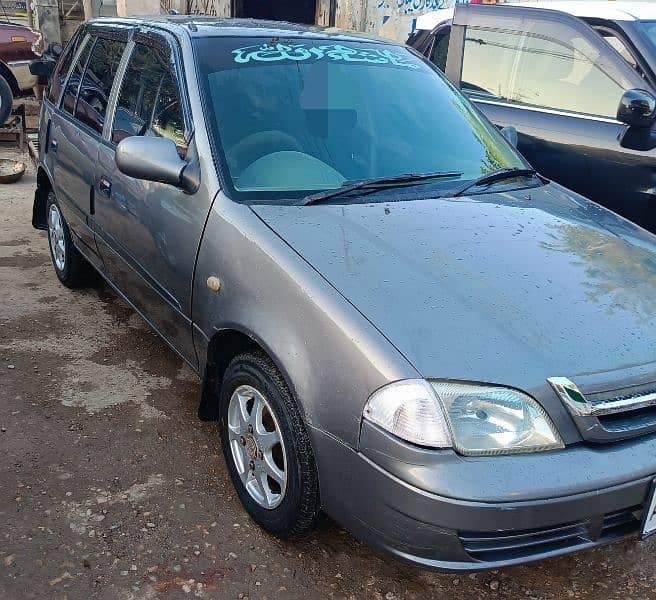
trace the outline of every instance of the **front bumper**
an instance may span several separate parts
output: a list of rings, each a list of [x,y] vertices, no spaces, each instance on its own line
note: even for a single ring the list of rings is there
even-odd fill
[[[642,463],[652,461],[652,466],[642,467],[635,472],[651,468],[652,473],[606,486],[589,476],[583,456],[588,449],[582,446],[557,453],[511,457],[531,464],[530,474],[507,471],[502,476],[497,468],[480,469],[481,461],[466,461],[453,453],[426,451],[406,445],[365,423],[360,452],[356,452],[323,432],[313,430],[324,510],[339,523],[370,544],[408,562],[440,570],[461,571],[497,568],[556,556],[593,547],[623,538],[639,536],[643,512],[656,470],[656,439],[643,441]],[[448,455],[456,458],[451,467],[430,469],[439,476],[431,481],[421,474],[428,459],[449,463]],[[535,498],[541,489],[561,490],[565,482],[572,493]],[[615,476],[619,466],[606,457],[603,461],[610,476]],[[640,442],[635,441],[622,448],[627,455],[619,461],[620,467]],[[445,495],[443,490],[456,490],[459,478],[466,494]],[[578,461],[581,469],[573,474],[579,485],[571,485],[572,470],[568,467]],[[509,457],[485,457],[489,468]],[[406,456],[398,447],[391,454],[389,444],[406,447]],[[557,463],[561,463],[560,481],[549,481],[558,475]],[[384,457],[396,466],[383,469]],[[602,460],[601,454],[591,450],[594,460]],[[540,471],[534,467],[540,463],[550,466]],[[476,472],[474,480],[467,470]],[[472,492],[474,481],[478,492]],[[488,494],[491,501],[482,500]]]

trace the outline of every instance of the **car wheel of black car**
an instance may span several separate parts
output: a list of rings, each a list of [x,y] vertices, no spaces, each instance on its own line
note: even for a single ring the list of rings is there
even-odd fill
[[[242,503],[255,522],[270,533],[284,539],[297,538],[310,531],[316,522],[320,509],[318,480],[312,447],[298,407],[283,378],[271,360],[262,353],[245,353],[234,358],[226,370],[220,392],[220,429],[224,454],[231,478]]]
[[[61,212],[54,193],[51,191],[48,196],[46,208],[48,238],[51,257],[56,274],[61,283],[70,288],[77,288],[84,284],[89,274],[89,265],[73,244],[68,226]]]
[[[10,85],[2,75],[0,75],[0,125],[4,124],[10,114],[12,109],[13,95]]]

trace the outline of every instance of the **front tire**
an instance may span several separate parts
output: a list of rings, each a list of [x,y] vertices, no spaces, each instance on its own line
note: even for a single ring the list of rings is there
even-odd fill
[[[271,360],[261,352],[240,354],[231,361],[224,375],[220,393],[220,430],[224,455],[233,484],[244,507],[254,521],[265,530],[282,539],[299,538],[313,529],[320,511],[318,477],[310,440],[298,407],[283,378]]]
[[[88,280],[89,270],[89,265],[74,245],[72,241],[70,231],[57,202],[54,192],[50,191],[47,201],[46,208],[47,228],[50,253],[55,273],[62,284],[69,288],[79,288]]]

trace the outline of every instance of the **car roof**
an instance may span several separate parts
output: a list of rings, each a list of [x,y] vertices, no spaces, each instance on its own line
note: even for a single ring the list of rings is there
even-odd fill
[[[508,2],[504,6],[539,8],[556,10],[582,18],[593,18],[617,21],[630,21],[656,19],[656,3],[616,0],[532,0],[534,1]],[[455,8],[434,10],[417,18],[416,29],[421,30],[431,30],[442,23],[452,20]]]
[[[429,12],[417,18],[416,25],[416,30],[432,30],[438,25],[444,22],[450,21],[453,19],[455,8],[448,8],[446,9],[441,9]]]
[[[527,2],[513,2],[507,3],[514,6],[527,6],[535,8],[542,8],[556,10],[584,18],[593,18],[618,21],[628,21],[656,19],[656,4],[649,2],[598,0],[536,0]]]
[[[393,45],[403,45],[391,40],[368,34],[347,31],[334,28],[329,28],[277,21],[215,17],[195,15],[149,15],[118,18],[103,18],[95,19],[90,23],[111,25],[156,26],[178,33],[184,32],[191,37],[211,37],[215,36],[234,37],[293,38],[316,39],[329,39],[333,41],[368,41]]]

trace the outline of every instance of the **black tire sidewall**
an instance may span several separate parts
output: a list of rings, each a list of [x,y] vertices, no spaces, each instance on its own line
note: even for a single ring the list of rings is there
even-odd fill
[[[282,538],[293,537],[295,525],[302,511],[304,476],[299,458],[299,452],[308,451],[298,447],[297,438],[293,430],[293,423],[298,423],[298,414],[295,419],[290,413],[289,402],[293,401],[290,393],[286,388],[280,389],[280,381],[275,381],[271,374],[262,368],[259,357],[246,355],[233,360],[226,371],[220,391],[220,419],[219,424],[224,456],[234,486],[242,503],[253,519],[267,531]],[[280,505],[273,509],[266,509],[253,500],[242,483],[233,460],[228,436],[227,415],[230,398],[235,389],[241,385],[250,385],[262,393],[274,412],[280,428],[285,448],[287,463],[287,481],[285,495]]]
[[[6,79],[0,74],[0,125],[4,124],[11,113],[13,100],[13,94],[10,86]]]
[[[72,269],[74,268],[72,255],[74,250],[68,227],[55,196],[52,190],[48,196],[46,207],[46,222],[48,226],[47,230],[49,250],[53,267],[59,280],[66,285],[69,285],[73,277]],[[65,257],[64,268],[60,270],[57,266],[53,253],[50,236],[49,215],[51,205],[57,206],[59,213],[64,233]]]

